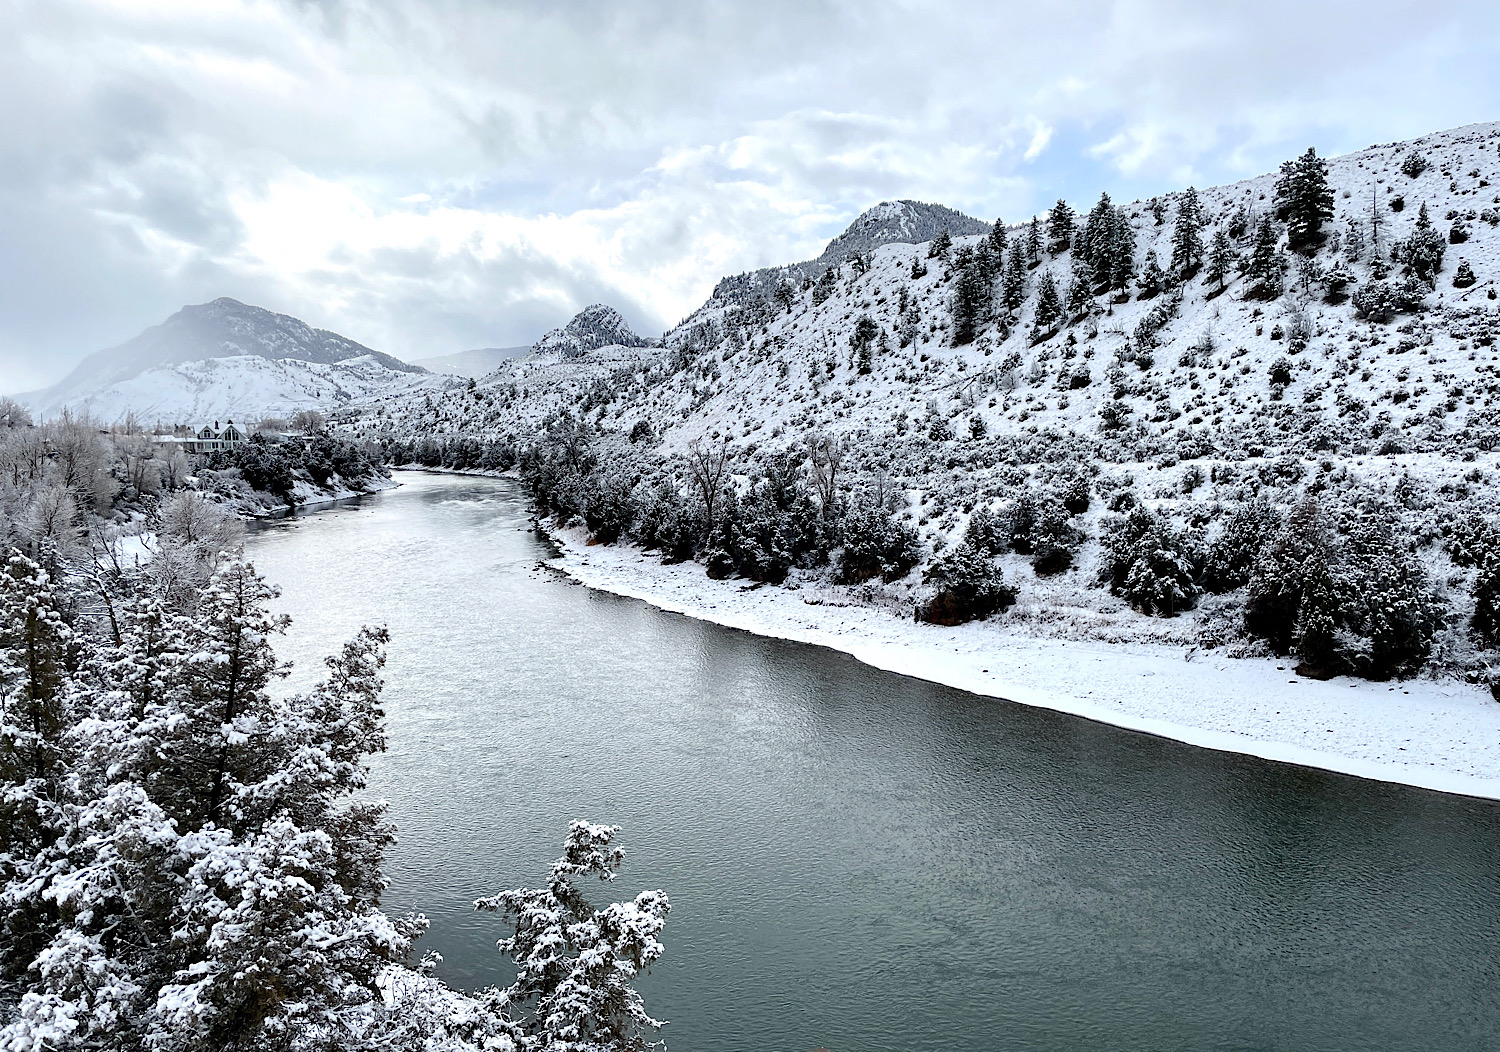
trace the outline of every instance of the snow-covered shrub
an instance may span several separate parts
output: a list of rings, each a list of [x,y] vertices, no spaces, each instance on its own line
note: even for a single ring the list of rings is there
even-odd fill
[[[1417,224],[1410,236],[1395,246],[1396,260],[1406,265],[1407,271],[1419,280],[1431,286],[1435,275],[1441,268],[1446,248],[1444,240],[1434,227],[1429,216],[1425,201],[1420,209]]]
[[[934,594],[916,609],[916,620],[939,625],[956,625],[989,617],[1015,603],[1016,590],[1005,583],[1003,574],[997,562],[982,550],[964,542],[931,564],[923,575],[925,582],[936,587]]]
[[[1453,287],[1462,289],[1469,287],[1476,283],[1476,275],[1468,261],[1462,260],[1457,266],[1452,283]]]
[[[1396,314],[1420,309],[1426,290],[1416,279],[1400,283],[1372,278],[1357,289],[1353,295],[1352,300],[1357,315],[1361,318],[1383,323],[1391,320]]]
[[[1190,607],[1199,590],[1193,580],[1192,559],[1183,537],[1146,506],[1138,504],[1125,515],[1105,522],[1101,538],[1104,554],[1101,570],[1112,591],[1145,614],[1168,617]]]
[[[1492,553],[1486,563],[1481,567],[1474,593],[1475,607],[1470,623],[1477,637],[1489,647],[1500,647],[1500,553]]]
[[[1377,680],[1413,673],[1425,662],[1444,609],[1429,585],[1423,569],[1398,532],[1390,511],[1376,504],[1348,510],[1344,536],[1331,531],[1315,499],[1308,497],[1302,500],[1253,568],[1245,624],[1249,633],[1266,639],[1277,653],[1296,652],[1304,675],[1325,676],[1347,673]]]
[[[1030,544],[1032,554],[1031,567],[1041,577],[1063,572],[1073,566],[1078,552],[1088,536],[1069,519],[1066,511],[1060,504],[1048,502],[1043,504],[1039,515],[1031,531]]]
[[[858,583],[878,576],[887,581],[893,581],[905,576],[921,559],[921,547],[915,530],[894,518],[886,507],[866,495],[850,503],[842,522],[843,547],[837,563],[837,581],[846,584]]]
[[[1226,519],[1222,529],[1209,545],[1205,554],[1202,576],[1203,585],[1209,592],[1222,593],[1237,589],[1249,583],[1251,573],[1264,547],[1275,537],[1281,526],[1281,517],[1263,497],[1236,506]]]
[[[1430,162],[1418,151],[1413,149],[1406,155],[1401,164],[1400,171],[1410,178],[1416,179],[1430,168]]]

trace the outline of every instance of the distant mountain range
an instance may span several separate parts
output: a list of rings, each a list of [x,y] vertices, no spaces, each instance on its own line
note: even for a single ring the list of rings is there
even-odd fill
[[[431,371],[473,378],[482,377],[493,371],[503,363],[526,355],[532,349],[529,345],[509,347],[491,347],[474,349],[451,354],[413,360],[411,364],[423,367]]]
[[[331,408],[372,392],[431,386],[432,373],[335,333],[311,327],[298,319],[226,298],[186,307],[127,342],[89,355],[60,383],[24,398],[37,416],[51,416],[66,408],[111,421],[131,412],[145,421],[180,422],[210,416],[250,419],[269,413],[293,412],[302,408]]]

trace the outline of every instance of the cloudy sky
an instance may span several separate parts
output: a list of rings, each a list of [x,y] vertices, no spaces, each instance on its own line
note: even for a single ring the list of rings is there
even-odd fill
[[[776,0],[737,3],[451,0],[0,0],[0,392],[51,383],[87,352],[122,341],[183,305],[225,295],[282,311],[406,358],[528,342],[594,300],[615,304],[641,332],[658,333],[698,305],[721,274],[809,257],[869,204],[899,196],[941,202],[987,219],[1029,217],[1060,195],[1085,205],[1103,189],[1125,198],[1256,175],[1311,144],[1330,154],[1500,116],[1500,7],[1494,0],[1336,3],[1313,0],[1069,0],[972,3]]]

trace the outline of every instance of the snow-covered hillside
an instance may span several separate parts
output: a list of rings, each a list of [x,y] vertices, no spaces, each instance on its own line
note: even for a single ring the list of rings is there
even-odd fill
[[[427,463],[533,466],[553,505],[602,533],[707,561],[711,572],[801,583],[859,580],[849,599],[910,613],[933,601],[950,553],[979,551],[1019,594],[1003,625],[1036,636],[1138,641],[1248,653],[1296,649],[1312,674],[1343,668],[1378,677],[1418,669],[1485,679],[1500,662],[1478,627],[1500,568],[1500,300],[1500,125],[1486,123],[1333,158],[1289,161],[1289,177],[1316,171],[1318,224],[1278,202],[1278,174],[1126,204],[1080,202],[1072,225],[1051,220],[915,244],[892,240],[790,279],[788,268],[764,272],[760,292],[726,284],[655,347],[533,354],[468,389],[425,400],[398,396],[346,411],[342,425]],[[888,508],[919,549],[869,569],[838,554],[869,507]],[[1339,593],[1322,636],[1300,618],[1298,603],[1326,564]],[[1374,659],[1388,629],[1412,643],[1394,663]],[[844,240],[899,209],[884,204],[854,224]],[[1324,658],[1306,658],[1321,638]]]
[[[953,347],[951,312],[956,255],[986,239],[959,236],[947,258],[928,259],[928,245],[888,243],[867,254],[868,267],[838,266],[836,283],[820,304],[815,284],[799,289],[789,309],[771,302],[713,298],[663,338],[668,349],[639,356],[636,375],[622,378],[602,419],[623,430],[646,418],[674,450],[701,436],[728,436],[737,441],[791,440],[808,431],[906,435],[944,419],[961,441],[970,439],[977,419],[985,435],[1032,434],[1048,428],[1125,438],[1151,456],[1206,440],[1250,454],[1285,451],[1324,452],[1332,442],[1350,453],[1468,445],[1492,449],[1500,430],[1496,399],[1500,305],[1493,297],[1500,271],[1500,126],[1484,124],[1330,160],[1336,212],[1306,285],[1290,257],[1282,295],[1269,300],[1246,298],[1246,279],[1230,274],[1222,295],[1200,266],[1176,299],[1169,290],[1147,296],[1134,281],[1129,296],[1096,295],[1082,313],[1035,342],[1030,338],[1040,284],[1049,274],[1067,298],[1073,252],[1046,252],[1026,274],[1025,303],[1006,321],[998,308],[967,345]],[[524,384],[516,401],[501,396],[535,369],[524,361],[503,366],[481,386],[494,392],[483,413],[459,392],[430,409],[397,399],[392,420],[421,433],[524,431],[537,414],[531,401],[576,403],[599,379],[603,360],[587,355],[549,370],[547,384]],[[1450,245],[1424,310],[1384,322],[1361,319],[1348,295],[1370,277],[1372,190],[1382,252],[1411,233],[1423,202],[1445,239],[1456,217],[1467,229],[1468,241]],[[1272,212],[1273,175],[1201,191],[1205,245],[1244,208],[1246,231],[1233,242],[1247,256],[1256,219]],[[1123,206],[1137,239],[1136,272],[1142,275],[1152,254],[1167,266],[1179,194]],[[862,370],[853,343],[860,318],[875,323],[867,372]],[[1415,179],[1400,173],[1399,164],[1415,149],[1430,165]],[[1352,280],[1340,296],[1328,296],[1326,279],[1338,267]],[[1463,262],[1477,275],[1473,285],[1455,289],[1453,279]],[[1285,357],[1290,381],[1273,386],[1270,368]],[[1350,252],[1350,221],[1362,227],[1363,251]],[[1012,244],[1025,237],[1024,225],[1007,231]],[[644,375],[652,360],[669,367]]]
[[[300,320],[224,297],[205,304],[188,306],[126,343],[92,354],[57,385],[25,398],[33,412],[41,417],[52,416],[65,407],[80,411],[85,405],[131,409],[141,415],[182,404],[182,393],[203,380],[203,370],[174,377],[171,367],[213,359],[252,357],[327,366],[363,357],[392,374],[423,374],[425,370],[371,349],[338,334],[309,326]],[[162,370],[170,389],[158,397],[152,393],[152,382],[128,384],[153,370]],[[301,400],[307,382],[296,379],[285,393],[265,392],[289,402]],[[357,370],[372,380],[376,374],[366,367]],[[208,402],[221,396],[206,394]],[[235,398],[226,391],[222,398]]]
[[[439,393],[465,383],[450,375],[394,370],[371,354],[328,364],[245,355],[188,362],[150,370],[68,403],[71,410],[111,423],[132,415],[141,426],[188,424],[230,419],[251,423],[266,417],[289,417],[303,409],[332,410],[384,394],[424,392]]]

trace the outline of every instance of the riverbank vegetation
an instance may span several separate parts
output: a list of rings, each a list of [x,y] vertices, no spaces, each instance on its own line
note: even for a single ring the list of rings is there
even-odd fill
[[[636,1050],[660,1024],[647,1014],[631,980],[660,957],[669,901],[659,890],[598,908],[584,894],[585,883],[613,878],[623,859],[613,827],[575,821],[545,885],[502,891],[475,904],[504,918],[500,945],[518,976],[510,986],[467,993],[448,988],[433,975],[436,958],[411,959],[426,921],[382,912],[383,856],[396,834],[382,805],[365,794],[369,756],[386,748],[380,698],[387,631],[365,627],[326,663],[326,678],[308,693],[283,697],[274,641],[288,623],[269,608],[277,592],[238,551],[240,524],[230,508],[189,489],[155,496],[152,545],[128,560],[118,550],[117,520],[134,500],[114,478],[116,441],[88,429],[52,429],[37,477],[8,475],[0,551],[0,1047],[9,1049],[196,1050],[520,1050],[565,1047]],[[4,437],[4,452],[42,436],[22,432]],[[84,449],[65,467],[66,440]]]
[[[234,447],[205,453],[184,453],[178,445],[130,423],[108,428],[88,419],[66,416],[36,425],[22,407],[0,400],[0,546],[15,546],[35,557],[44,550],[69,558],[93,543],[106,545],[121,534],[150,529],[163,509],[187,492],[246,516],[280,510],[311,499],[379,488],[390,477],[379,447],[318,429],[290,438],[258,432]]]
[[[1157,464],[1113,471],[1074,455],[1065,436],[984,440],[956,466],[947,447],[921,436],[874,446],[823,436],[775,452],[700,442],[676,457],[651,452],[562,413],[517,457],[516,468],[545,515],[585,527],[599,544],[624,540],[658,552],[665,561],[699,560],[709,576],[772,583],[820,580],[933,623],[952,624],[999,615],[1030,590],[1072,596],[1093,591],[1124,603],[1142,617],[1166,620],[1191,611],[1202,643],[1293,657],[1303,675],[1386,679],[1435,672],[1485,678],[1496,658],[1493,607],[1500,567],[1500,523],[1478,469],[1449,487],[1428,487],[1406,474],[1385,485],[1328,462],[1308,471],[1298,459],[1250,463],[1203,459],[1167,472]],[[934,520],[944,527],[935,544],[922,545],[916,528]]]

